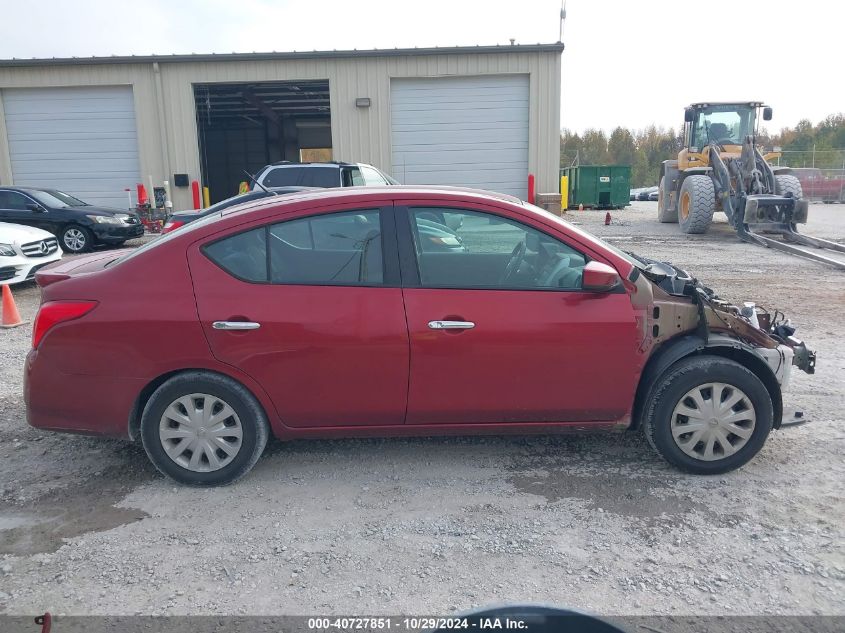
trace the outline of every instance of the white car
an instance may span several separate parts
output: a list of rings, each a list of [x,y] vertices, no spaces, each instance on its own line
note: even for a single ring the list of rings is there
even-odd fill
[[[14,284],[34,278],[35,272],[47,264],[57,261],[63,256],[57,239],[53,234],[38,228],[16,224],[0,222],[0,284]]]

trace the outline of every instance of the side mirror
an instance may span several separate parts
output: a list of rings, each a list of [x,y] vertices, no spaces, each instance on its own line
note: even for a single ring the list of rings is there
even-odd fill
[[[771,107],[764,107],[763,112],[763,120],[768,121],[772,120],[773,111]]]
[[[687,122],[693,122],[695,117],[695,112],[693,108],[686,108],[684,114],[684,121]]]
[[[587,263],[583,270],[582,277],[582,290],[592,292],[609,292],[613,290],[621,284],[621,279],[616,270],[605,264],[596,261],[592,261]]]
[[[39,213],[44,212],[45,210],[42,206],[36,203],[27,203],[25,207],[31,211]]]

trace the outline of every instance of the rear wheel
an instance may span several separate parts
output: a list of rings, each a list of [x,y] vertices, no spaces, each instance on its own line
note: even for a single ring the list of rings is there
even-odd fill
[[[268,439],[268,425],[264,411],[252,395],[241,385],[226,377],[206,372],[188,372],[174,377],[163,384],[154,392],[144,409],[141,422],[141,439],[148,456],[159,471],[180,483],[195,486],[217,486],[232,483],[250,471],[262,454]]]
[[[800,181],[797,177],[790,175],[775,175],[775,184],[776,194],[783,196],[788,196],[790,193],[794,199],[799,199],[803,198],[803,191]]]
[[[670,463],[683,470],[697,474],[720,474],[740,467],[752,459],[762,447],[772,428],[773,406],[770,394],[760,379],[744,366],[732,360],[714,356],[701,356],[681,360],[663,374],[653,388],[645,405],[644,430],[649,443]]]
[[[716,202],[714,185],[710,177],[702,175],[691,175],[684,179],[680,189],[678,204],[678,220],[681,230],[688,234],[701,234],[706,232],[712,221]]]
[[[669,194],[664,189],[665,177],[661,177],[659,184],[658,195],[658,220],[662,223],[678,223],[678,216],[677,211],[669,210]]]

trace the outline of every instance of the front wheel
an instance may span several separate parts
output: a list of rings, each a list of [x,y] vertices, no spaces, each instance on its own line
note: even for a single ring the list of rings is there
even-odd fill
[[[159,471],[180,483],[195,486],[217,486],[232,483],[250,471],[262,454],[268,439],[268,425],[265,413],[258,402],[243,386],[221,375],[204,372],[186,372],[172,378],[161,385],[153,394],[144,409],[141,422],[141,439],[148,456]]]
[[[763,383],[753,372],[735,361],[715,356],[699,356],[679,361],[667,370],[653,387],[646,403],[644,428],[647,439],[656,451],[674,466],[693,474],[721,474],[738,468],[750,461],[761,449],[772,429],[773,407],[771,396]]]
[[[70,225],[62,230],[59,236],[59,240],[62,248],[65,252],[73,254],[86,252],[93,246],[93,237],[91,233],[87,228],[76,225]]]
[[[716,198],[714,185],[710,177],[703,175],[690,175],[684,179],[680,189],[678,204],[678,219],[681,230],[687,234],[701,234],[706,232],[710,225],[715,211]]]

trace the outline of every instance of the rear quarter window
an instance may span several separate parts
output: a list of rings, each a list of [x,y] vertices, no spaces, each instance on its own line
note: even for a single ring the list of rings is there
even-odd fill
[[[262,227],[240,233],[207,245],[203,249],[207,257],[230,274],[242,280],[254,282],[264,282],[268,281],[266,229]]]

